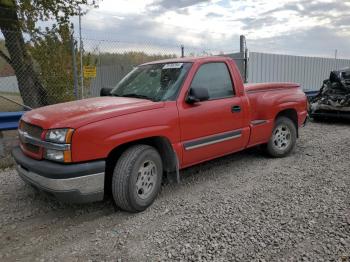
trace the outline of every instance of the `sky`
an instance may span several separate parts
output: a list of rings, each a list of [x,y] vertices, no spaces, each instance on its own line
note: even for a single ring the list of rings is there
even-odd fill
[[[99,2],[99,8],[88,10],[87,14],[82,18],[82,32],[84,38],[89,39],[115,41],[137,44],[142,47],[149,48],[156,44],[161,49],[169,49],[177,47],[183,44],[186,52],[193,47],[205,50],[221,51],[227,53],[239,50],[239,35],[244,34],[247,39],[247,46],[251,52],[260,52],[312,56],[334,57],[336,49],[338,58],[350,58],[350,0],[234,0],[230,1],[226,0],[104,0]]]

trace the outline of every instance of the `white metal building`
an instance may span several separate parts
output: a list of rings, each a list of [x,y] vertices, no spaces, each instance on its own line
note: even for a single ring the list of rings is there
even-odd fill
[[[304,91],[312,91],[319,90],[324,80],[328,78],[331,71],[348,67],[350,67],[350,60],[313,57],[295,56],[252,52],[249,54],[248,69],[248,83],[271,82],[293,82],[300,83]]]

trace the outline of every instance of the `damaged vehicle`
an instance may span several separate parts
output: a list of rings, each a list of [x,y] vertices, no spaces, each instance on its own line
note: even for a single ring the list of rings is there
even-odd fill
[[[321,88],[318,94],[314,97],[310,99],[310,108],[309,113],[312,118],[316,120],[329,117],[334,117],[345,118],[350,119],[350,68],[340,70],[331,72],[329,79],[324,80]]]

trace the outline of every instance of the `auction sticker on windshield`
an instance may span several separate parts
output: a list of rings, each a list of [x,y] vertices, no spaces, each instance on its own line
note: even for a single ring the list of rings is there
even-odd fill
[[[177,69],[182,67],[183,63],[173,63],[169,64],[165,64],[162,69]]]

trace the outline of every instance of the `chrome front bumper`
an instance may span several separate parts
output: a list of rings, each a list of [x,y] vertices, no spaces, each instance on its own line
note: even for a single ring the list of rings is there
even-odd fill
[[[44,177],[30,171],[25,170],[19,165],[17,165],[16,168],[21,178],[26,182],[32,185],[40,190],[45,191],[54,195],[58,199],[65,202],[77,203],[98,201],[103,200],[104,192],[104,180],[105,174],[101,173],[78,177],[65,179],[53,179]]]
[[[19,175],[23,180],[39,190],[44,191],[54,196],[58,199],[64,202],[77,203],[91,202],[103,200],[104,196],[104,191],[105,175],[103,167],[104,163],[100,163],[101,161],[94,163],[88,163],[68,165],[62,165],[46,161],[40,161],[28,158],[20,151],[14,149],[12,153],[17,164],[16,167]],[[44,170],[40,174],[39,173],[38,169]],[[89,169],[89,164],[92,169]],[[101,172],[96,172],[98,170]]]

